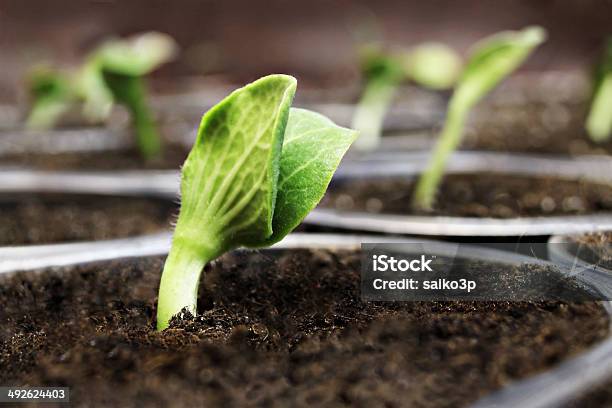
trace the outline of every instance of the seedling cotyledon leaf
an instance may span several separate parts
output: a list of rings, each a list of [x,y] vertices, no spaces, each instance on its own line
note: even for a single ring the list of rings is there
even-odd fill
[[[183,167],[181,185],[181,207],[175,230],[171,249],[165,264],[160,286],[158,306],[158,330],[167,327],[170,318],[185,308],[195,313],[198,285],[202,269],[206,263],[237,247],[266,247],[280,240],[299,224],[321,199],[342,157],[356,137],[356,132],[336,126],[328,119],[316,113],[290,107],[298,84],[294,78],[286,75],[272,75],[260,79],[234,92],[206,113],[202,119],[196,142]]]

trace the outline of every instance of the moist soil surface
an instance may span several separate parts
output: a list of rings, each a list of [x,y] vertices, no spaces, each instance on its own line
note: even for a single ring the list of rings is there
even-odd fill
[[[588,390],[581,395],[563,405],[562,408],[593,408],[608,407],[612,406],[612,379],[608,379],[607,382],[592,389]]]
[[[582,181],[497,174],[485,174],[480,173],[449,175],[444,177],[433,210],[427,213],[412,211],[411,202],[415,179],[394,177],[382,179],[369,179],[337,181],[330,187],[320,206],[348,211],[361,211],[386,214],[422,214],[476,217],[512,218],[526,216],[573,215],[612,211],[612,186]]]
[[[546,154],[573,155],[612,154],[612,138],[605,142],[593,143],[584,128],[590,107],[590,78],[575,73],[550,71],[525,75],[514,75],[502,82],[482,103],[478,105],[470,116],[462,143],[463,149]],[[434,137],[439,133],[440,123],[431,129]]]
[[[163,148],[162,154],[159,158],[144,160],[137,150],[133,149],[114,151],[86,152],[49,154],[29,154],[6,156],[0,157],[0,165],[21,166],[29,168],[54,171],[59,170],[122,170],[145,169],[168,169],[179,170],[186,158],[189,150],[185,147],[177,144],[166,144]]]
[[[596,233],[586,234],[572,239],[570,243],[574,248],[575,250],[579,250],[582,258],[588,262],[598,265],[609,270],[612,270],[612,232],[600,232]]]
[[[545,370],[608,336],[608,316],[598,303],[526,302],[364,302],[359,298],[360,254],[352,251],[296,250],[289,252],[234,252],[207,266],[199,297],[199,315],[179,314],[165,332],[155,332],[155,302],[163,256],[58,268],[2,277],[0,295],[0,385],[70,386],[72,406],[185,406],[464,406],[510,382]],[[471,267],[505,275],[516,273],[518,268],[474,261]]]
[[[465,149],[489,150],[509,152],[521,152],[569,155],[612,154],[612,138],[602,143],[596,143],[591,140],[584,127],[588,113],[588,105],[583,103],[550,103],[533,102],[514,107],[499,105],[487,106],[476,113],[476,117],[467,129],[462,145]]]
[[[170,200],[156,199],[152,198],[65,194],[11,194],[10,196],[0,195],[0,246],[9,245],[41,244],[89,240],[98,240],[127,237],[159,232],[169,229],[174,217],[178,212],[178,206]]]

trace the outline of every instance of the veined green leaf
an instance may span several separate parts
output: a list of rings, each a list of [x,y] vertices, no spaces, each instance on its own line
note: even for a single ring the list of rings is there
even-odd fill
[[[272,233],[272,216],[274,211],[280,154],[290,107],[296,88],[296,79],[285,75],[272,75],[261,79],[236,91],[212,109],[203,117],[196,142],[183,167],[181,188],[182,204],[176,232],[181,234],[185,228],[190,236],[197,240],[202,231],[213,231],[221,236],[223,250],[239,246],[260,246]]]
[[[321,199],[340,160],[356,136],[356,132],[338,127],[325,117],[315,113],[290,107],[296,88],[296,79],[285,75],[271,75],[237,90],[205,114],[202,120],[196,142],[183,167],[181,184],[182,204],[173,238],[172,246],[164,267],[159,292],[157,328],[165,329],[171,317],[185,308],[195,314],[199,279],[205,264],[229,250],[241,246],[262,248],[280,240],[294,228]]]
[[[273,235],[266,241],[267,246],[279,241],[296,227],[318,203],[325,193],[331,179],[342,158],[358,134],[356,131],[335,125],[332,121],[320,114],[302,109],[292,108],[290,113],[284,140],[280,164],[280,172],[276,205],[273,218]]]
[[[192,312],[196,312],[197,294],[200,275],[205,264],[229,250],[239,246],[258,246],[272,235],[272,218],[274,210],[281,150],[290,107],[296,88],[296,78],[284,75],[272,75],[261,79],[235,91],[203,116],[196,141],[182,169],[181,190],[181,207],[173,237],[172,246],[165,264],[160,285],[157,318],[157,326],[159,330],[166,328],[171,317],[186,307]]]

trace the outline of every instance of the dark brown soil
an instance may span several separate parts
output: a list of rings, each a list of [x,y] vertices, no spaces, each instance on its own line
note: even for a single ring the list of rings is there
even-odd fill
[[[163,258],[125,260],[50,270],[34,275],[18,274],[2,279],[0,294],[0,384],[70,386],[73,406],[185,406],[463,406],[511,381],[548,368],[607,336],[609,319],[597,303],[519,302],[441,302],[365,303],[359,297],[360,253],[301,250],[274,255],[270,252],[231,253],[207,268],[204,282],[200,289],[199,316],[176,318],[169,329],[161,333],[154,331],[155,300]],[[514,268],[474,263],[474,267],[514,274]]]
[[[548,71],[537,73],[520,73],[505,80],[472,112],[462,143],[462,148],[467,149],[566,155],[612,154],[612,139],[602,143],[594,143],[588,135],[584,127],[590,106],[590,78],[577,73]],[[431,129],[433,136],[438,135],[439,125]]]
[[[612,210],[612,186],[581,181],[563,180],[492,174],[445,175],[437,197],[437,202],[432,212],[427,214],[473,217],[509,218],[523,216],[586,214]],[[338,182],[332,185],[320,205],[343,210],[360,211],[388,214],[415,214],[411,207],[411,199],[414,186],[413,179],[390,177],[385,179],[367,179]]]
[[[612,381],[608,381],[608,382],[589,390],[582,395],[576,398],[563,406],[563,408],[591,408],[612,407]]]
[[[88,240],[98,240],[134,236],[158,232],[169,229],[174,216],[178,211],[178,206],[170,200],[147,198],[61,194],[13,194],[10,196],[0,195],[0,245],[40,244]]]
[[[189,151],[186,147],[175,144],[166,144],[163,149],[163,153],[161,157],[147,161],[142,158],[138,151],[134,149],[113,151],[48,154],[34,154],[0,157],[0,165],[15,165],[44,170],[119,170],[142,169],[172,169],[179,170],[186,158]]]
[[[587,261],[595,264],[607,269],[612,270],[612,232],[602,232],[598,233],[595,233],[583,235],[576,238],[571,244],[578,245],[577,250],[579,249],[582,257]]]
[[[462,146],[468,149],[489,150],[509,152],[550,153],[563,155],[600,154],[612,154],[612,138],[602,143],[594,143],[586,132],[584,126],[588,112],[588,103],[540,103],[532,102],[525,105],[515,106],[502,106],[489,105],[478,111],[477,116],[472,125],[468,127]]]

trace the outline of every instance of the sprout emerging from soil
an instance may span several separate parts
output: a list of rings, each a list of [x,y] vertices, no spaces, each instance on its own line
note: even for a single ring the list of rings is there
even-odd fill
[[[172,246],[164,267],[159,292],[157,326],[159,330],[167,328],[170,318],[185,308],[195,315],[199,279],[204,265],[230,250],[241,246],[254,248],[269,246],[279,241],[298,225],[321,199],[343,155],[358,135],[355,131],[339,127],[323,116],[306,110],[291,108],[297,82],[292,76],[272,75],[260,79],[234,92],[206,113],[202,119],[196,142],[183,167],[181,185],[182,204],[173,237]]]
[[[27,121],[27,127],[35,129],[48,129],[56,125],[62,115],[74,104],[83,102],[83,116],[91,123],[98,123],[107,120],[115,103],[124,105],[130,113],[137,137],[137,143],[143,157],[148,159],[158,155],[162,146],[150,111],[146,103],[146,89],[143,78],[148,74],[173,58],[178,50],[174,40],[164,33],[148,32],[127,39],[107,41],[91,53],[77,73],[71,75],[72,81],[67,81],[68,75],[48,71],[44,74],[36,74],[31,82],[33,106]]]
[[[460,70],[461,61],[458,55],[451,49],[443,44],[435,43],[424,43],[411,50],[392,53],[386,53],[377,46],[369,45],[362,50],[362,67],[366,83],[363,93],[355,112],[352,126],[360,132],[360,136],[355,145],[359,150],[371,150],[377,147],[379,143],[384,119],[401,83],[407,80],[411,80],[424,87],[437,90],[446,89],[452,86]]]
[[[413,199],[413,204],[416,208],[428,210],[433,206],[435,196],[450,154],[457,148],[461,139],[465,122],[471,109],[500,82],[522,64],[535,48],[545,40],[546,33],[543,28],[535,26],[518,31],[501,32],[485,39],[476,44],[472,53],[450,100],[445,123],[427,169],[418,181]]]
[[[586,130],[593,141],[600,143],[608,140],[612,132],[612,36],[607,41],[603,57],[597,71],[595,82],[593,99],[588,117],[586,123]]]

